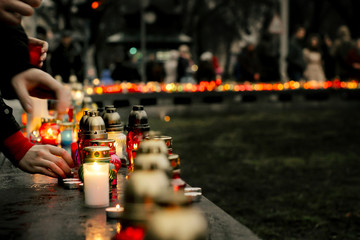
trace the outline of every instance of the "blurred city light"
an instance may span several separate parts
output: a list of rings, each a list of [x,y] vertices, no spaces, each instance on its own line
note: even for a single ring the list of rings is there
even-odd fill
[[[95,10],[96,9],[100,6],[100,5],[99,1],[94,1],[93,3],[92,1],[91,8]]]
[[[133,55],[135,55],[137,52],[137,48],[133,47],[131,49],[130,47],[129,53]]]

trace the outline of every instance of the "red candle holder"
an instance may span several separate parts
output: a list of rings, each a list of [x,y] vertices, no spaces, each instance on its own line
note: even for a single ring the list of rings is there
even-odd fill
[[[40,62],[40,59],[42,47],[37,45],[29,44],[28,46],[30,59],[30,63],[35,66],[38,66]]]
[[[48,144],[57,146],[59,144],[59,140],[60,128],[55,119],[44,119],[43,117],[42,122],[42,124],[39,130],[40,135],[42,144]]]

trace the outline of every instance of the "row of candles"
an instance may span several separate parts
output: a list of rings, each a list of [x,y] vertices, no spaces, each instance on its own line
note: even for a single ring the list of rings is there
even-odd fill
[[[160,83],[156,82],[140,83],[133,83],[125,82],[108,85],[90,86],[85,87],[85,92],[89,95],[95,94],[118,93],[133,93],[135,92],[140,93],[163,92],[194,92],[217,91],[223,92],[224,91],[233,91],[237,92],[242,91],[274,91],[291,90],[304,89],[308,90],[323,89],[357,89],[360,87],[357,80],[341,81],[337,79],[322,82],[314,80],[308,81],[290,81],[283,83],[279,82],[271,83],[258,82],[260,83],[243,82],[245,83],[227,82],[223,83],[221,79],[218,79],[214,81],[202,81],[198,84],[188,83]]]
[[[71,152],[78,169],[78,178],[61,180],[68,189],[77,189],[83,186],[85,206],[92,208],[105,208],[108,218],[119,218],[123,227],[115,239],[126,239],[127,235],[131,234],[133,239],[142,239],[146,236],[152,239],[170,239],[179,229],[190,234],[188,239],[206,239],[207,225],[204,216],[189,204],[201,195],[201,188],[185,188],[186,184],[180,177],[180,158],[178,154],[173,153],[172,147],[173,143],[172,138],[168,136],[152,136],[146,113],[142,105],[134,105],[129,115],[128,125],[124,128],[119,114],[113,106],[106,106],[103,115],[98,111],[84,111],[79,124],[78,139],[76,143],[73,137],[74,130],[73,123],[59,124],[52,120],[44,120],[39,130],[40,142],[44,144],[71,146]],[[110,203],[109,194],[111,190],[117,183],[117,173],[121,167],[128,167],[127,181],[125,183],[124,206],[108,207]],[[128,132],[125,136],[124,129]],[[192,224],[193,220],[197,224]]]

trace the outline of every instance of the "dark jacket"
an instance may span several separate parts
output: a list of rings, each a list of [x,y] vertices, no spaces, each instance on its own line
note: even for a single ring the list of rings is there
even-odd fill
[[[290,40],[289,49],[289,53],[287,58],[288,68],[288,72],[290,76],[293,72],[298,72],[302,74],[304,72],[306,65],[303,53],[303,48],[301,40],[300,40],[295,37],[294,37]]]
[[[35,67],[30,64],[30,60],[28,46],[28,39],[23,29],[20,25],[16,26],[8,26],[4,24],[0,24],[0,33],[1,31],[0,44],[1,51],[0,58],[0,69],[1,73],[0,80],[0,88],[2,95],[5,99],[16,99],[16,94],[14,90],[11,85],[11,80],[15,75],[28,69]]]
[[[11,135],[20,130],[20,126],[16,121],[12,114],[12,109],[4,103],[3,98],[8,99],[13,99],[17,97],[15,92],[11,84],[11,79],[19,73],[35,66],[30,65],[30,60],[28,46],[28,39],[23,29],[20,25],[16,26],[9,26],[4,24],[0,24],[0,31],[2,34],[0,40],[1,53],[0,58],[0,92],[1,90],[0,99],[0,126],[2,126],[0,137],[1,142]]]

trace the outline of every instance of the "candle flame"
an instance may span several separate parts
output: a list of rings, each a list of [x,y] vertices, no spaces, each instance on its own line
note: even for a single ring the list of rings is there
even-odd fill
[[[117,211],[118,210],[120,209],[120,205],[118,203],[116,206]]]
[[[96,163],[98,162],[94,162],[93,166],[96,171],[98,171],[100,169],[100,165],[98,164]]]
[[[52,129],[50,127],[47,131],[47,137],[49,138],[53,138],[54,136],[53,135],[54,133]]]

